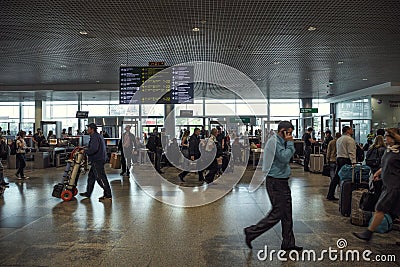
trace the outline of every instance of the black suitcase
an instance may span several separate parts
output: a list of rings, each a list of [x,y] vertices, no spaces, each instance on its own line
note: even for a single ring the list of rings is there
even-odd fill
[[[344,216],[346,217],[350,217],[351,213],[351,207],[352,193],[355,189],[356,190],[364,188],[368,189],[370,184],[366,183],[362,183],[362,178],[361,167],[360,169],[360,173],[355,174],[354,169],[353,167],[352,177],[352,181],[342,181],[340,185],[339,209],[340,213]],[[358,176],[358,179],[355,179],[355,176]]]
[[[57,198],[61,198],[61,194],[64,188],[64,184],[60,183],[56,184],[53,188],[52,196]]]

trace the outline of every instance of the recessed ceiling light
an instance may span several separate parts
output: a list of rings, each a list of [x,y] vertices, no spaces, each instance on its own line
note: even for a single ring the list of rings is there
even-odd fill
[[[273,64],[276,65],[280,64],[280,62],[278,61],[274,61]]]
[[[262,81],[262,79],[260,78],[255,79],[258,81]]]
[[[66,65],[61,65],[60,68],[66,68]]]
[[[100,83],[99,79],[98,81],[97,79],[96,83]]]
[[[310,79],[308,78],[306,78],[305,81],[310,81]]]
[[[201,30],[199,28],[195,27],[191,30],[194,32],[199,32]]]
[[[89,33],[86,31],[80,31],[79,33],[82,35],[87,35]]]
[[[315,31],[316,29],[316,27],[310,26],[308,29],[308,31]]]
[[[361,79],[364,81],[365,81],[369,80],[366,78]]]
[[[341,61],[338,61],[337,64],[343,64],[345,62]]]
[[[208,21],[204,20],[199,21],[202,23],[200,24],[206,24],[206,22]]]

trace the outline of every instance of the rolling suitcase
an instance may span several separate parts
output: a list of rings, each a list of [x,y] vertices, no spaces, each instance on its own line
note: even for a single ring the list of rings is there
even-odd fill
[[[345,180],[340,183],[340,189],[339,206],[339,210],[343,216],[348,217],[351,215],[351,211],[352,205],[351,206],[352,198],[352,193],[353,191],[361,188],[365,188],[367,189],[369,187],[368,183],[363,183],[361,182],[362,176],[361,168],[359,168],[360,172],[355,173],[355,168],[353,168],[352,171],[352,179],[351,181]],[[355,176],[358,176],[357,183],[355,177]]]
[[[319,153],[321,152],[320,151],[319,147],[315,146],[314,147],[314,153],[312,154],[310,154],[310,171],[316,173],[322,173],[324,164],[324,155]],[[318,151],[318,154],[315,152]]]

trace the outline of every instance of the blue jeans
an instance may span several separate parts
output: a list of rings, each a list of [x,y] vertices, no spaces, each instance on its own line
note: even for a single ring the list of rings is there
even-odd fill
[[[87,187],[86,192],[89,197],[92,193],[94,188],[95,182],[96,181],[103,188],[104,192],[104,197],[110,198],[112,197],[111,190],[105,171],[104,166],[105,162],[103,161],[95,161],[91,163],[91,167],[88,176]]]

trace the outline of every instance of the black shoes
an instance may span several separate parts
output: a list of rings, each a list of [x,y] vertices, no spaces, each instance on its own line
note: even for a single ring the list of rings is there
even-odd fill
[[[327,200],[330,201],[338,201],[339,199],[335,197],[327,197]]]
[[[245,242],[249,249],[252,249],[252,243],[251,245],[252,239],[250,237],[250,235],[248,233],[248,229],[246,228],[244,228],[245,240]]]
[[[182,176],[182,175],[179,174],[178,176],[181,182],[185,182],[185,181]]]
[[[368,230],[365,231],[361,233],[357,233],[353,232],[353,235],[362,240],[369,241],[371,240],[373,232],[372,232]]]
[[[292,250],[297,251],[302,251],[303,249],[303,247],[297,246],[295,244],[295,246],[287,248],[281,247],[281,250],[288,251],[294,251]]]
[[[78,194],[83,197],[90,198],[90,197],[87,192],[83,192],[83,193]]]
[[[125,175],[125,172],[121,172],[120,175],[123,176]]]
[[[9,183],[4,181],[1,183],[0,184],[0,185],[5,186],[9,185]]]

